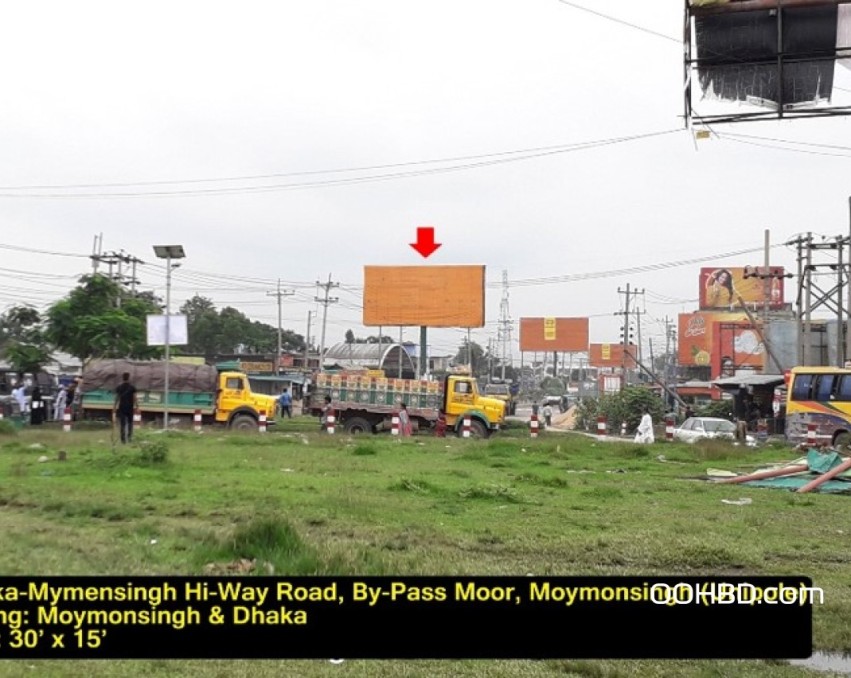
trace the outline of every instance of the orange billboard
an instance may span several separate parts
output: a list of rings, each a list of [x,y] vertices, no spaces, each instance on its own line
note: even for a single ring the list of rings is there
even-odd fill
[[[719,323],[748,323],[747,315],[743,312],[739,313],[731,313],[707,312],[703,311],[687,314],[680,314],[678,322],[678,361],[680,365],[689,366],[711,366],[715,339],[715,326]]]
[[[589,349],[589,365],[593,367],[605,368],[625,367],[629,369],[633,369],[637,367],[634,358],[638,347],[630,343],[625,354],[623,345],[619,343],[605,344],[595,344],[591,343]]]
[[[740,307],[739,295],[749,308],[764,308],[767,296],[770,308],[781,308],[784,304],[784,269],[780,267],[771,267],[766,271],[765,267],[741,267],[739,268],[702,268],[700,275],[699,300],[701,310],[722,309],[733,311]]]
[[[536,318],[520,318],[520,352],[527,352],[541,351],[582,352],[588,351],[589,339],[589,321],[587,317],[579,318],[571,318],[540,317]]]
[[[712,378],[735,376],[740,370],[763,370],[766,362],[766,350],[760,334],[749,322],[737,323],[722,322],[716,324],[714,328],[715,338],[713,342],[712,365]]]
[[[363,326],[409,326],[432,327],[483,327],[485,323],[485,265],[462,265],[458,266],[365,266],[364,272]]]

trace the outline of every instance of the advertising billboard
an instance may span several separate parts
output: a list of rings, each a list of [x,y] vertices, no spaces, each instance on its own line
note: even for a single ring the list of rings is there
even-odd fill
[[[764,308],[767,293],[770,308],[782,308],[784,304],[784,271],[783,267],[770,267],[767,275],[764,267],[734,267],[729,268],[702,268],[700,273],[699,304],[701,310],[722,309],[733,311],[740,307],[739,295],[749,308]]]
[[[520,318],[520,352],[548,351],[567,352],[587,352],[589,343],[589,321],[587,317],[580,318],[556,317]]]
[[[637,351],[637,346],[630,344],[625,355],[623,345],[619,343],[603,344],[595,344],[591,343],[589,347],[589,365],[593,367],[604,368],[616,368],[625,367],[628,369],[633,369],[637,366],[634,359]]]
[[[695,312],[695,313],[680,314],[678,321],[678,364],[685,366],[710,366],[712,358],[714,322],[747,322],[747,317],[744,312],[740,313]]]
[[[763,371],[766,361],[766,353],[764,344],[759,334],[749,322],[742,323],[720,322],[715,324],[712,358],[712,378],[733,376],[744,370]]]
[[[485,323],[485,265],[460,265],[456,266],[365,266],[364,272],[363,326],[374,326],[456,327],[461,328],[483,327]]]

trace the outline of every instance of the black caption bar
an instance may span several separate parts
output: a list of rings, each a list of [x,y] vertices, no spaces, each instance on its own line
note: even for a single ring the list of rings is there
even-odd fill
[[[374,577],[0,577],[0,659],[147,658],[409,659],[422,658],[512,659],[576,658],[793,659],[811,656],[812,606],[823,602],[823,593],[806,577],[761,578]]]

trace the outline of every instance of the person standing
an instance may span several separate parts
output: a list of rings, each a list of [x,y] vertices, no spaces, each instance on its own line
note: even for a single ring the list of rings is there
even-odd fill
[[[64,416],[64,411],[67,401],[67,388],[63,385],[58,392],[54,401],[53,416],[53,421],[62,421]]]
[[[292,398],[287,388],[283,388],[282,392],[279,398],[279,404],[281,411],[281,417],[288,416],[286,417],[292,419]]]
[[[135,387],[130,381],[130,374],[126,371],[122,376],[122,382],[115,390],[116,395],[114,405],[114,417],[117,413],[120,429],[120,438],[122,443],[132,442],[133,428],[133,420],[134,410],[138,408],[138,404],[137,391]]]
[[[33,389],[31,398],[30,413],[30,425],[40,425],[46,420],[45,406],[40,387],[36,385]]]
[[[655,440],[652,418],[648,409],[645,409],[637,430],[635,442],[644,443],[653,443]]]
[[[74,414],[73,408],[74,402],[76,396],[77,384],[75,379],[68,386],[66,392],[66,402],[65,407],[71,409],[71,414],[73,420]]]
[[[327,428],[328,420],[329,415],[333,415],[334,411],[332,405],[332,398],[327,394],[324,398],[324,405],[322,409],[321,416],[321,429],[323,432],[327,432]]]
[[[12,392],[13,397],[18,406],[19,414],[22,418],[25,417],[28,411],[26,396],[26,385],[23,378],[21,377]]]
[[[543,408],[542,412],[544,417],[545,425],[546,428],[550,428],[552,423],[552,415],[553,413],[551,405],[548,403],[546,403]]]
[[[412,426],[406,403],[402,402],[400,407],[399,418],[400,436],[407,437],[412,436]]]

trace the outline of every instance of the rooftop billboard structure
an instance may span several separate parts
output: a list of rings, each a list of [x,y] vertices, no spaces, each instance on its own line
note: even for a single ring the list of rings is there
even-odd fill
[[[474,328],[485,325],[485,265],[460,265],[456,266],[365,266],[364,274],[363,326],[405,326]]]
[[[783,267],[772,267],[766,272],[765,267],[731,267],[727,268],[702,268],[700,272],[699,301],[701,310],[741,310],[740,297],[747,307],[753,309],[763,309],[767,301],[770,309],[781,309],[785,306],[783,281],[785,274]]]
[[[686,122],[711,123],[851,114],[851,97],[846,97],[846,105],[833,104],[835,66],[851,67],[851,0],[686,0],[684,40],[685,108]],[[694,99],[700,99],[701,116],[694,109]]]
[[[563,352],[587,352],[589,344],[589,319],[585,317],[546,317],[520,318],[520,352],[548,351]]]

